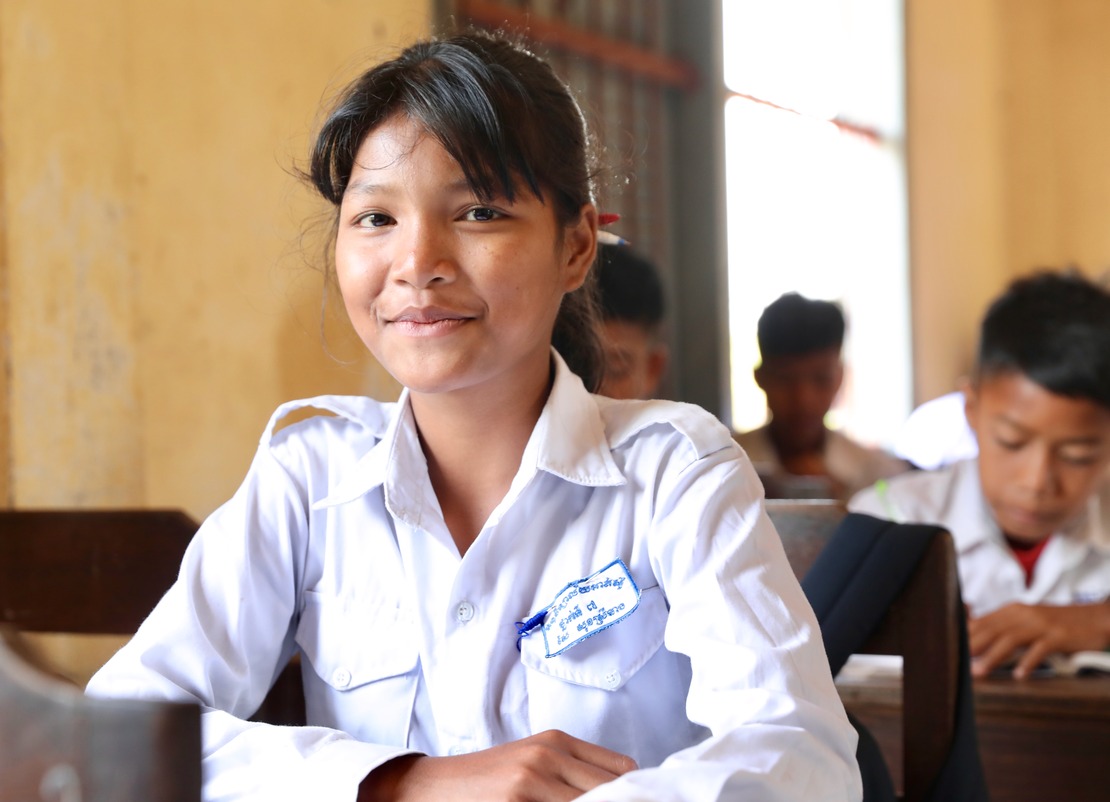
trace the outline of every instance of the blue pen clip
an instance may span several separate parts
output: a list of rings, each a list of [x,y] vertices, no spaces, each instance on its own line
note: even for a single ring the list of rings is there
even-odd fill
[[[547,614],[547,609],[544,609],[527,620],[523,622],[520,621],[514,622],[517,629],[516,647],[519,653],[521,649],[521,642],[522,638],[530,634],[542,626]]]

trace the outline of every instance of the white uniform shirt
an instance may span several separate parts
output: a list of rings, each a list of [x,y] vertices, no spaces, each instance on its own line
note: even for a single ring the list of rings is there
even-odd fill
[[[823,457],[828,477],[798,476],[787,472],[781,462],[770,435],[770,423],[759,428],[737,435],[736,439],[761,475],[782,484],[788,496],[791,490],[807,490],[811,492],[797,492],[798,496],[815,497],[813,490],[822,489],[822,498],[831,495],[847,500],[850,496],[882,479],[902,473],[910,469],[910,464],[880,449],[864,446],[838,431],[829,429],[826,433]]]
[[[557,378],[508,493],[462,558],[443,521],[406,397],[392,405],[354,397],[322,397],[279,407],[240,490],[205,522],[186,554],[179,579],[135,636],[89,683],[91,695],[199,700],[204,706],[204,795],[207,800],[355,800],[358,784],[373,767],[407,752],[459,755],[555,728],[633,757],[641,768],[584,796],[583,800],[849,800],[862,795],[851,729],[833,685],[816,623],[762,507],[758,480],[725,428],[700,408],[667,402],[617,402],[590,395],[557,356]],[[555,657],[547,657],[541,632],[517,640],[517,624],[551,604],[562,589],[618,559],[623,560],[642,594],[634,613]],[[293,728],[247,723],[280,668],[297,649],[303,654],[308,727]],[[304,405],[331,411],[274,432],[274,425]]]
[[[976,458],[935,471],[908,473],[857,494],[849,503],[849,509],[897,521],[937,524],[949,530],[955,541],[963,600],[976,618],[1010,603],[1065,605],[1098,602],[1110,596],[1110,481],[1103,481],[1098,491],[1091,497],[1082,516],[1049,540],[1035,565],[1032,584],[1026,587],[1025,573],[1011,551],[982,494]]]

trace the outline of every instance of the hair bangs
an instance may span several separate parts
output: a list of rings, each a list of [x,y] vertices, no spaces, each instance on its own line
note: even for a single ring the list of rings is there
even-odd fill
[[[460,54],[446,51],[434,59],[425,59],[403,87],[394,110],[407,114],[436,139],[460,166],[469,187],[480,200],[487,202],[499,196],[513,202],[521,181],[540,199],[544,199],[542,189],[525,155],[529,150],[520,140],[520,131],[512,126],[512,120],[528,119],[530,100],[515,78],[505,70],[496,66],[473,63],[472,59],[459,58]]]

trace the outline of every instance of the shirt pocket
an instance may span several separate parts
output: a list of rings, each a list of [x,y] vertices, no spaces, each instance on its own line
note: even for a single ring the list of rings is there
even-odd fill
[[[307,590],[295,639],[308,663],[305,675],[305,698],[309,723],[342,729],[363,741],[404,745],[410,725],[418,678],[419,652],[414,620],[409,612],[388,603],[329,596]]]
[[[710,732],[688,721],[685,706],[691,680],[690,663],[686,656],[668,651],[663,645],[669,611],[663,592],[657,587],[642,589],[640,603],[631,615],[554,657],[546,658],[542,634],[523,638],[521,656],[527,687],[527,721],[532,733],[554,728],[633,757],[642,768],[659,765],[667,756],[704,739]]]
[[[543,635],[538,632],[522,640],[521,661],[526,668],[543,676],[580,686],[613,692],[625,687],[659,650],[663,643],[668,614],[667,604],[659,587],[642,589],[639,603],[632,613],[613,625],[595,634],[554,657],[547,657]]]

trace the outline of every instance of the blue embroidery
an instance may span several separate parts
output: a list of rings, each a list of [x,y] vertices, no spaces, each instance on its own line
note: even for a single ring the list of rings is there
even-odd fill
[[[600,570],[584,578],[568,583],[556,596],[552,603],[525,622],[517,622],[517,647],[519,651],[521,639],[540,628],[543,634],[546,656],[550,658],[558,655],[590,637],[612,626],[632,613],[638,606],[641,592],[623,561],[618,558]]]
[[[514,623],[517,629],[516,647],[519,653],[521,649],[521,642],[522,638],[530,634],[542,625],[547,614],[546,608],[524,622],[518,621]]]

